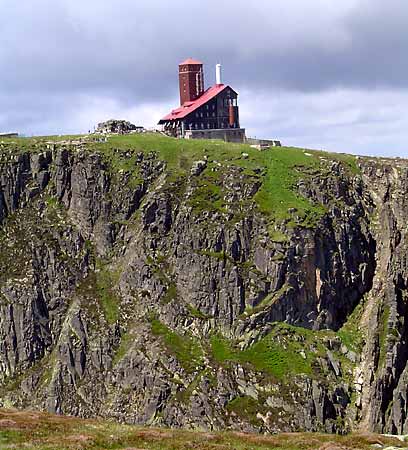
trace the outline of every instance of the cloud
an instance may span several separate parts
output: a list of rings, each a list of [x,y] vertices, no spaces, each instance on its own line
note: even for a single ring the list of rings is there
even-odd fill
[[[242,122],[250,124],[249,133],[258,137],[273,137],[281,139],[285,145],[368,155],[399,156],[408,155],[406,125],[408,121],[408,92],[402,93],[391,90],[382,90],[373,95],[369,92],[352,89],[337,89],[332,91],[313,93],[289,93],[285,91],[276,91],[273,97],[274,107],[270,108],[271,97],[262,93],[254,96],[248,91],[241,92]],[[259,117],[259,109],[264,113]]]
[[[301,145],[330,146],[347,151],[361,145],[361,152],[382,151],[376,143],[381,135],[387,135],[387,142],[401,154],[405,151],[403,143],[408,137],[403,130],[407,100],[406,20],[408,5],[405,0],[345,0],[338,2],[323,0],[260,0],[250,3],[246,0],[233,0],[196,2],[155,0],[106,0],[102,1],[54,0],[0,0],[0,13],[4,18],[0,32],[0,128],[30,133],[70,132],[88,130],[95,123],[107,117],[121,116],[139,123],[153,124],[165,111],[177,105],[177,64],[186,57],[193,56],[206,62],[206,85],[214,83],[214,64],[221,61],[224,68],[224,79],[241,93],[241,122],[251,131]]]

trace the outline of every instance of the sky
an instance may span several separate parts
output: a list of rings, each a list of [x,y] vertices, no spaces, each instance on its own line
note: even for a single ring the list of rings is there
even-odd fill
[[[408,157],[408,0],[402,0],[195,0],[0,0],[0,132],[16,131],[29,136],[88,132],[99,122],[112,118],[124,119],[148,127],[154,126],[162,116],[179,105],[178,80],[178,63],[190,56],[204,62],[206,88],[215,83],[215,63],[223,65],[223,80],[239,93],[241,126],[246,128],[248,136],[278,139],[287,145],[359,154]]]

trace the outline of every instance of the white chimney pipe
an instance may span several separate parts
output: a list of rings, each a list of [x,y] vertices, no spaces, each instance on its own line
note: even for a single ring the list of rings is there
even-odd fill
[[[217,64],[216,67],[216,84],[218,85],[222,84],[221,68],[221,64]]]

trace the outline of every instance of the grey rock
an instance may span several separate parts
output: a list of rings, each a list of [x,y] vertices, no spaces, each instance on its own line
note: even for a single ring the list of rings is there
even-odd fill
[[[205,169],[207,166],[207,161],[205,160],[197,160],[199,161],[194,161],[191,168],[191,175],[195,176],[199,176]]]

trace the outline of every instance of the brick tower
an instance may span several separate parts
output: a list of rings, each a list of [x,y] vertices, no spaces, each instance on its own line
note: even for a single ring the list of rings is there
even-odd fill
[[[179,64],[179,75],[180,97],[180,104],[182,105],[186,102],[190,102],[195,100],[203,94],[204,90],[204,85],[203,64],[196,60],[190,58]]]

